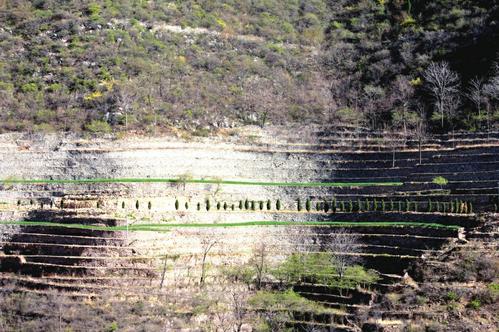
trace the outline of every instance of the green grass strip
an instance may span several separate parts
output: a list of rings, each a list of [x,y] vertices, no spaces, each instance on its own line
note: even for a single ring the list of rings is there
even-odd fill
[[[351,187],[356,186],[360,187],[373,186],[402,186],[403,182],[316,182],[262,182],[226,180],[208,179],[189,179],[185,180],[179,179],[157,178],[119,178],[113,179],[98,178],[94,179],[77,179],[73,180],[69,179],[54,180],[44,179],[30,179],[26,180],[20,179],[10,179],[0,180],[0,183],[7,184],[82,184],[105,183],[175,183],[182,184],[186,183],[209,184],[242,185],[269,186],[305,187]]]
[[[319,226],[342,227],[346,228],[351,227],[397,227],[402,228],[406,227],[419,228],[426,228],[458,230],[460,226],[450,225],[444,225],[433,223],[411,222],[345,222],[341,221],[335,222],[303,222],[281,221],[249,221],[247,222],[212,223],[208,224],[202,223],[178,224],[173,223],[155,224],[129,224],[128,231],[167,231],[173,228],[213,228],[236,227],[271,226],[303,226],[307,227],[314,226]],[[114,226],[101,226],[77,224],[56,223],[45,221],[9,221],[5,222],[0,222],[0,225],[39,226],[50,227],[61,227],[93,230],[114,231],[124,231],[128,229],[126,225]]]

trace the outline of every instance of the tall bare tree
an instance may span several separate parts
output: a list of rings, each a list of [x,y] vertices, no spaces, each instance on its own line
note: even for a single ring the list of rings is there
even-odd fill
[[[415,108],[416,112],[418,116],[416,124],[414,128],[414,135],[418,142],[419,160],[419,164],[422,165],[422,143],[426,140],[427,136],[427,130],[426,113],[425,108],[423,103],[416,103]]]
[[[486,106],[487,128],[487,132],[490,133],[490,121],[491,105],[499,100],[499,63],[495,63],[494,75],[489,80],[484,86],[484,93],[486,97]]]
[[[257,289],[261,289],[263,279],[268,269],[268,263],[269,247],[267,242],[263,239],[254,245],[252,255],[250,259],[249,264],[254,268],[255,274],[255,283]]]
[[[484,93],[484,82],[482,78],[475,77],[470,81],[467,96],[473,103],[474,104],[478,114],[478,127],[481,128],[481,107],[484,101],[485,96]]]
[[[427,87],[434,99],[434,104],[435,110],[441,115],[441,126],[444,127],[444,117],[449,111],[455,98],[459,93],[460,81],[459,75],[455,72],[451,70],[449,64],[446,62],[437,62],[439,63],[432,62],[424,72],[423,76],[426,82]]]
[[[324,249],[332,255],[332,264],[337,268],[340,278],[343,278],[345,272],[347,267],[359,261],[359,257],[356,255],[360,252],[359,241],[359,235],[353,233],[346,229],[338,229],[330,232],[325,240]]]
[[[207,257],[210,252],[219,242],[217,234],[210,230],[200,235],[200,242],[202,250],[201,271],[200,286],[203,287],[206,279],[207,261]]]

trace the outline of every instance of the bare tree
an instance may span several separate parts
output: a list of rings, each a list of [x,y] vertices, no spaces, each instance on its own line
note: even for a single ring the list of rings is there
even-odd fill
[[[397,149],[403,148],[406,142],[406,136],[399,133],[395,131],[391,131],[384,135],[384,140],[389,147],[392,152],[392,168],[395,168],[396,157],[396,153]]]
[[[393,85],[394,98],[398,105],[397,110],[395,113],[395,124],[401,124],[405,134],[407,137],[408,123],[410,120],[410,116],[409,112],[410,106],[410,100],[414,93],[414,88],[406,77],[402,76],[398,76],[395,81]]]
[[[485,103],[486,101],[486,106],[487,128],[487,132],[490,132],[490,114],[491,104],[495,101],[499,100],[499,64],[496,62],[494,72],[495,72],[494,76],[490,78],[488,82],[484,86],[483,91],[486,98]]]
[[[255,271],[255,283],[257,289],[261,289],[263,279],[268,269],[268,258],[269,252],[268,243],[263,239],[255,245],[253,249],[252,256],[249,262],[253,267]]]
[[[384,100],[383,99],[385,95],[385,91],[380,87],[373,86],[369,85],[364,87],[362,96],[363,104],[363,109],[369,122],[372,129],[376,128],[378,113],[380,106],[380,100]]]
[[[426,112],[425,111],[424,104],[422,103],[417,103],[415,106],[416,112],[418,115],[417,121],[414,130],[414,134],[418,142],[419,158],[419,163],[421,166],[422,162],[422,143],[426,140],[427,134]]]
[[[432,62],[424,72],[423,76],[426,81],[428,88],[434,99],[434,104],[435,110],[441,115],[441,126],[444,127],[444,116],[449,110],[455,97],[459,93],[460,81],[459,75],[455,72],[451,70],[447,62],[437,62],[439,63]]]
[[[343,278],[345,272],[347,267],[359,261],[359,257],[357,255],[360,250],[359,245],[359,236],[345,229],[338,229],[330,232],[325,240],[324,249],[332,255],[332,264],[336,267],[340,278]]]
[[[481,127],[481,107],[484,101],[484,82],[482,78],[475,77],[470,81],[467,96],[473,103],[478,113],[478,125],[480,129]]]
[[[206,271],[207,267],[206,260],[209,253],[213,248],[215,246],[219,243],[216,233],[212,231],[207,231],[207,232],[201,235],[200,242],[202,250],[201,273],[200,281],[200,285],[202,288],[204,284],[206,279]]]
[[[128,117],[132,107],[133,102],[136,98],[136,94],[133,87],[129,84],[126,84],[118,87],[116,97],[118,106],[120,111],[124,112],[125,116],[125,130],[128,130]]]

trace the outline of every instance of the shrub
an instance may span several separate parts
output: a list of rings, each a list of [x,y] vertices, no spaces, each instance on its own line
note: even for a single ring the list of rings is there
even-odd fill
[[[179,210],[179,203],[178,199],[176,199],[175,204],[175,209],[178,210]]]
[[[368,199],[366,197],[365,204],[365,211],[368,211],[366,212],[370,211],[370,203]]]
[[[328,213],[329,211],[329,203],[326,201],[324,201],[323,204],[324,208],[324,212]]]
[[[187,202],[186,201],[184,205],[186,210],[190,209],[189,208],[189,203]]]
[[[390,203],[390,211],[394,211],[395,209],[395,205],[393,200],[391,200]]]
[[[311,203],[310,199],[307,198],[306,202],[306,206],[305,207],[308,212],[311,210]]]
[[[478,299],[474,299],[472,300],[468,303],[467,307],[473,309],[473,310],[477,310],[480,309],[481,305],[481,301]]]
[[[352,200],[349,201],[348,210],[349,212],[353,212],[353,204]]]
[[[445,300],[448,302],[454,302],[459,301],[460,297],[459,296],[456,292],[452,291],[448,291],[445,296]]]
[[[209,199],[206,199],[206,210],[209,211],[211,207],[211,204]]]
[[[406,212],[409,212],[410,210],[410,203],[407,199],[406,201],[405,208],[406,208]]]
[[[279,211],[281,208],[281,201],[278,199],[276,202],[276,209]]]
[[[197,205],[197,210],[200,211],[201,209],[201,203],[198,202]]]
[[[121,205],[122,209],[126,208],[125,207],[125,202],[123,201]]]
[[[239,209],[242,210],[243,208],[243,202],[241,199],[239,202]]]
[[[92,133],[102,133],[100,134],[110,133],[112,130],[111,126],[107,123],[108,122],[98,120],[94,120],[85,126],[86,130],[87,130]]]
[[[373,202],[373,211],[377,211],[378,207],[378,203],[376,197]]]
[[[332,205],[332,209],[333,213],[335,213],[337,208],[337,203],[336,198],[333,198]]]
[[[381,208],[384,213],[386,211],[386,207],[385,202],[386,201],[382,200]]]
[[[148,209],[151,210],[152,206],[152,204],[150,200],[148,203]]]
[[[245,209],[248,210],[250,206],[250,204],[248,200],[249,199],[246,199],[244,205]]]
[[[219,202],[218,201],[216,206],[217,210],[220,210],[221,208],[221,203]]]
[[[259,201],[259,209],[262,210],[264,209],[264,202],[263,201]]]
[[[234,211],[235,209],[235,204],[232,204],[231,206],[231,210]]]
[[[468,205],[468,213],[472,214],[473,213],[473,209],[472,202],[469,202]]]
[[[433,178],[432,183],[439,185],[442,189],[443,186],[448,184],[448,180],[445,178],[441,176],[440,176]]]
[[[226,210],[227,210],[228,205],[226,204],[228,203],[224,202],[223,209]]]
[[[96,206],[98,210],[100,207],[100,201],[97,201]]]
[[[343,212],[347,211],[345,209],[345,202],[343,201],[340,202],[341,210]]]
[[[135,206],[138,211],[139,208],[139,202],[137,199],[136,202]]]
[[[268,201],[267,199],[267,205],[266,203],[267,210],[271,210],[271,203],[270,198]]]
[[[402,206],[402,201],[398,201],[398,212],[402,212],[403,211]]]
[[[361,201],[359,198],[357,201],[357,211],[360,212],[362,211]]]
[[[320,211],[321,209],[320,203],[318,202],[316,202],[315,209],[316,207],[316,211]]]
[[[302,210],[301,203],[301,201],[299,197],[297,200],[297,210],[300,211]]]
[[[255,211],[256,209],[256,202],[255,201],[251,201],[251,210]]]

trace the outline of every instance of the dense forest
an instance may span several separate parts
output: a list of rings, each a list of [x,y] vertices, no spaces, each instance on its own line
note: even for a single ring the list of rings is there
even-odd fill
[[[57,0],[13,0],[0,2],[0,132],[19,131],[57,131],[106,133],[117,132],[157,133],[172,128],[186,129],[195,134],[204,135],[217,128],[244,125],[332,123],[349,124],[371,128],[409,131],[424,128],[432,133],[459,129],[493,131],[499,121],[499,69],[497,64],[499,48],[499,2],[487,0],[432,1],[414,0],[254,0],[250,1],[218,0],[193,1],[99,0],[93,2]]]

